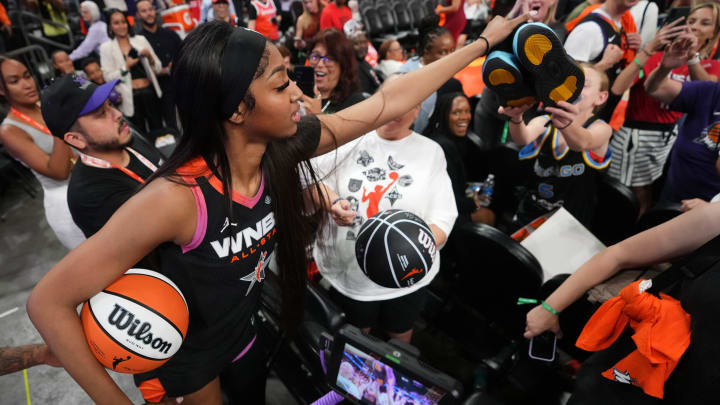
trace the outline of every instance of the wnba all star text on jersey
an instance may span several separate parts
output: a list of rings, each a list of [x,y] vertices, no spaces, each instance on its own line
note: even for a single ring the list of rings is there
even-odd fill
[[[247,257],[248,253],[242,250],[247,249],[249,250],[249,254],[253,254],[258,246],[265,245],[272,236],[276,233],[274,215],[271,211],[261,220],[256,223],[255,227],[247,227],[239,231],[233,236],[227,236],[221,239],[209,242],[220,259],[227,257],[231,254],[235,255],[241,252],[243,258]]]

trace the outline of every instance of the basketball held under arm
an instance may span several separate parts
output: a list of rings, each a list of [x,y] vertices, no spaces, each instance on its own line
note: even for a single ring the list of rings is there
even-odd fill
[[[161,179],[153,182],[123,205],[100,231],[67,255],[43,277],[33,290],[27,304],[28,315],[52,351],[70,374],[97,404],[130,404],[129,400],[113,381],[91,352],[86,341],[76,307],[109,285],[161,243],[168,241],[182,244],[190,241],[194,232],[196,217],[195,203],[191,190],[187,187]]]
[[[529,15],[524,15],[509,21],[502,17],[496,16],[488,25],[482,35],[488,41],[479,40],[441,59],[415,71],[402,75],[397,79],[390,81],[369,98],[337,113],[318,116],[323,124],[321,140],[315,155],[320,155],[329,151],[379,127],[414,108],[433,93],[459,71],[471,62],[488,51],[487,44],[491,47],[501,41],[510,34],[515,27],[528,20]],[[333,142],[333,134],[338,143]]]

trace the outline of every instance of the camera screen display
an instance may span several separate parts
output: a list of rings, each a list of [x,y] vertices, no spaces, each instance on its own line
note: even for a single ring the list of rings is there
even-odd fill
[[[435,387],[429,387],[407,375],[402,371],[392,367],[392,358],[382,359],[375,355],[368,354],[346,342],[343,352],[335,385],[362,404],[377,405],[395,404],[400,405],[434,405],[439,403],[446,393],[443,389]]]

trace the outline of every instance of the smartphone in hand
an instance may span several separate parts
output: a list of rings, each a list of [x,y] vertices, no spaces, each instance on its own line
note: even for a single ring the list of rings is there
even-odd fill
[[[294,75],[296,83],[301,90],[306,95],[310,97],[315,97],[314,89],[315,85],[314,80],[314,68],[307,66],[295,66],[293,70]]]
[[[528,354],[530,358],[543,361],[550,362],[554,361],[556,352],[556,347],[557,337],[552,331],[547,331],[532,338],[529,345],[529,350]]]

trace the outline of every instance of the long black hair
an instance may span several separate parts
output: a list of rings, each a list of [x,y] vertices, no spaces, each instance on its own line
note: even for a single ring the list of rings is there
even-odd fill
[[[202,156],[212,174],[222,182],[229,216],[232,210],[232,178],[229,160],[225,152],[227,137],[222,125],[224,120],[219,113],[222,108],[222,61],[224,50],[234,28],[229,24],[217,21],[204,24],[192,31],[184,41],[174,59],[171,80],[174,91],[174,100],[180,118],[183,134],[174,152],[146,183],[156,178],[162,177],[181,184],[185,184],[177,174],[179,168],[194,157]],[[286,140],[269,142],[261,162],[262,173],[268,181],[278,233],[276,247],[282,293],[283,325],[292,332],[302,316],[307,264],[306,247],[311,244],[313,235],[313,223],[321,223],[326,216],[316,207],[306,210],[315,214],[304,214],[304,203],[300,175],[306,176],[306,184],[314,184],[319,195],[323,198],[314,172],[298,142]],[[261,76],[269,64],[269,42],[255,72],[254,78]],[[243,102],[249,111],[255,107],[255,99],[248,89]]]
[[[453,138],[455,137],[450,130],[449,118],[452,108],[453,101],[458,97],[462,97],[467,99],[463,93],[459,92],[452,92],[441,95],[437,98],[434,110],[429,119],[428,125],[423,132],[424,135],[429,136],[445,136]]]

